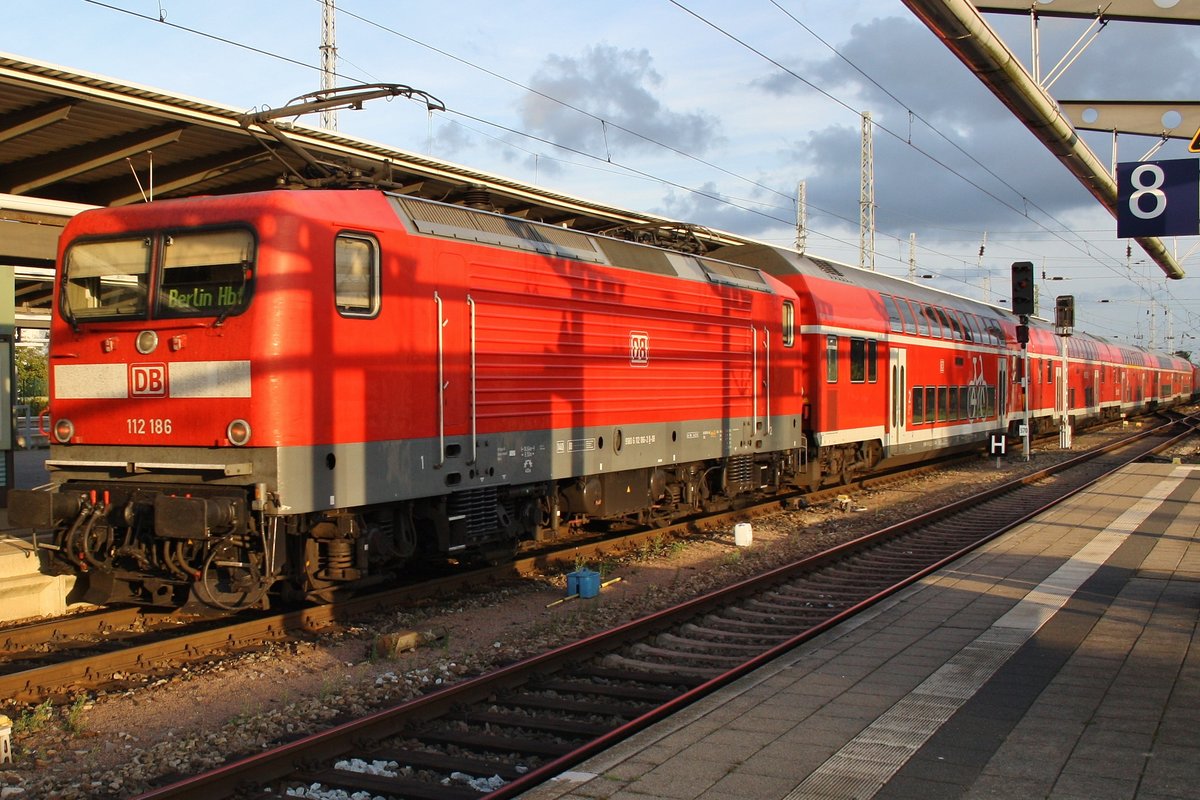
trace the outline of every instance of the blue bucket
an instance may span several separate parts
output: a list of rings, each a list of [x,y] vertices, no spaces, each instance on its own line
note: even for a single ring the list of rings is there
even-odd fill
[[[597,596],[600,590],[600,574],[596,571],[584,568],[567,574],[567,596],[577,595],[582,599],[588,599]]]

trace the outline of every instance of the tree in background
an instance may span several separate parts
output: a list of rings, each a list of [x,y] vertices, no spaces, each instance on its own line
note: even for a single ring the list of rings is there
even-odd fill
[[[40,414],[48,403],[48,362],[46,352],[40,347],[19,346],[15,348],[14,357],[16,369],[16,403],[21,404],[29,404],[31,413],[35,415]]]

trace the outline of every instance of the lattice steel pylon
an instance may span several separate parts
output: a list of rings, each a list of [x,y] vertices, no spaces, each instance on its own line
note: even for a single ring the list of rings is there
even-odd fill
[[[320,47],[321,61],[322,90],[327,91],[333,89],[335,85],[337,53],[335,38],[335,0],[323,0],[322,15],[322,43]],[[323,128],[330,130],[337,130],[337,114],[336,109],[325,109],[321,115],[321,124]]]
[[[799,181],[797,188],[797,230],[795,242],[795,248],[799,253],[804,253],[807,245],[807,218],[806,185],[806,181]]]
[[[874,271],[875,267],[875,198],[872,119],[870,112],[862,112],[860,203],[860,249],[859,266]]]

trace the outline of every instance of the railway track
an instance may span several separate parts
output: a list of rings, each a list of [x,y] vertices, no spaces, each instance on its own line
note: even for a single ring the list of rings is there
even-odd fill
[[[1169,423],[1112,446],[1003,485],[785,567],[581,641],[377,713],[141,795],[140,800],[176,798],[274,798],[285,788],[313,786],[416,800],[513,797],[725,685],[950,562],[1117,469],[1194,433],[1194,419]]]
[[[606,536],[594,535],[530,550],[508,565],[451,573],[400,588],[279,613],[245,612],[232,617],[207,618],[193,615],[127,607],[104,609],[0,628],[0,697],[15,703],[37,703],[45,700],[66,701],[82,690],[127,688],[176,669],[180,666],[317,633],[371,614],[406,606],[416,601],[473,588],[491,586],[497,581],[568,569],[579,559],[595,562],[643,547],[664,537],[685,535],[699,524],[707,528],[727,527],[731,519],[778,510],[783,500],[772,500],[755,506],[667,527]],[[944,461],[893,474],[858,480],[854,486],[865,487],[900,480],[939,468]],[[848,489],[844,486],[805,495],[814,504]]]

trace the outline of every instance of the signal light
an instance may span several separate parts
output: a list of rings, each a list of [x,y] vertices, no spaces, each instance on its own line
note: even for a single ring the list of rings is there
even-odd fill
[[[1074,298],[1070,295],[1056,297],[1055,322],[1056,327],[1061,328],[1074,328]]]
[[[1028,316],[1035,313],[1035,294],[1032,262],[1013,262],[1012,267],[1012,309],[1014,314]]]

